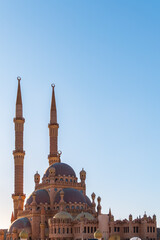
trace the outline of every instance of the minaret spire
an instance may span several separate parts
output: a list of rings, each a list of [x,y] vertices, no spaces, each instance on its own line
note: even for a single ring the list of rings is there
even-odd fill
[[[50,145],[50,153],[48,157],[49,163],[49,165],[51,165],[57,162],[60,162],[60,155],[58,151],[58,130],[59,126],[57,122],[57,112],[56,107],[55,94],[54,90],[55,86],[56,85],[52,84],[52,98],[51,102],[50,117],[50,122],[48,126],[49,127]]]
[[[19,77],[17,77],[18,83],[17,97],[16,102],[16,118],[22,118],[22,113],[23,115],[22,110],[22,104],[21,89],[20,84],[21,78]]]
[[[25,120],[23,117],[23,111],[22,102],[21,91],[20,82],[21,78],[19,77],[17,77],[18,83],[17,95],[16,106],[16,111],[14,120],[15,128],[15,150],[13,151],[14,161],[15,176],[14,177],[14,194],[12,195],[14,207],[14,219],[18,218],[17,217],[19,202],[20,201],[19,199],[21,199],[21,210],[23,210],[24,200],[25,200],[25,196],[23,192],[23,169],[24,157],[25,153],[23,149],[23,127]]]
[[[56,106],[55,95],[54,91],[55,85],[52,84],[51,87],[52,85],[52,98],[51,103],[50,118],[50,124],[57,124],[57,113]]]

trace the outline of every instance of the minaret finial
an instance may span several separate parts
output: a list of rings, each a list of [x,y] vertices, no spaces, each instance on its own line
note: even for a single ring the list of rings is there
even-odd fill
[[[17,78],[18,82],[17,96],[16,103],[16,118],[22,118],[23,117],[22,114],[23,116],[22,104],[21,89],[20,83],[21,79],[22,78],[18,76]]]
[[[17,78],[18,81],[21,81],[21,77],[19,75]]]
[[[57,123],[57,112],[56,108],[55,93],[54,92],[55,84],[51,84],[52,88],[52,98],[51,102],[50,117],[50,124],[54,124]]]
[[[58,151],[58,130],[59,126],[57,122],[57,115],[56,104],[54,88],[55,88],[55,84],[51,84],[52,90],[51,108],[50,109],[50,124],[48,125],[49,129],[50,139],[50,153],[48,157],[49,161],[49,165],[51,165],[56,162],[60,162],[60,155]]]

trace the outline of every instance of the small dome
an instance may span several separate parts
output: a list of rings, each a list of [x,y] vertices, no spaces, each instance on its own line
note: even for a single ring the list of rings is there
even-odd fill
[[[43,189],[38,189],[40,190],[35,191],[36,195],[36,203],[38,204],[42,203],[45,204],[45,203],[50,204],[50,199],[49,195],[47,191]],[[32,203],[33,199],[32,195],[34,194],[32,193],[27,200],[27,201],[26,203],[30,205]]]
[[[28,233],[24,230],[22,230],[19,235],[20,238],[23,239],[27,239],[28,237]]]
[[[37,171],[34,176],[39,177],[40,177],[40,174],[37,172],[39,171]]]
[[[52,218],[57,219],[73,219],[70,213],[63,211],[59,212]]]
[[[82,218],[85,218],[89,220],[94,220],[95,219],[90,213],[86,212],[82,212],[76,216],[76,219],[79,220]]]
[[[55,163],[53,164],[48,168],[47,169],[45,172],[43,177],[47,177],[49,176],[49,172],[50,168],[55,168],[55,176],[61,175],[61,176],[65,175],[66,176],[70,176],[68,175],[75,177],[76,177],[76,175],[73,169],[68,164],[64,163]]]
[[[86,203],[86,200],[83,194],[83,192],[82,194],[79,190],[72,188],[65,188],[64,190],[63,188],[64,194],[64,201],[67,203],[71,202],[73,203],[77,202],[77,203],[81,202],[82,203]],[[58,192],[55,197],[54,202],[55,204],[55,202],[58,203],[60,202],[60,192]]]
[[[11,233],[13,229],[14,228],[19,230],[17,231],[21,231],[24,230],[28,232],[29,233],[31,233],[31,226],[30,222],[28,218],[24,217],[25,218],[21,218],[17,219],[13,222],[12,223],[10,226],[9,231]]]
[[[94,238],[97,239],[101,239],[102,238],[102,234],[98,228],[97,230],[94,234]]]

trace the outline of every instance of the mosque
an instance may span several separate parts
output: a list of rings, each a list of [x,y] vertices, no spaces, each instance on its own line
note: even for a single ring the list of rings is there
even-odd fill
[[[23,189],[23,171],[25,152],[23,148],[23,132],[25,120],[23,116],[23,109],[20,82],[21,78],[18,76],[18,86],[16,104],[16,111],[14,120],[15,130],[15,150],[13,151],[14,161],[14,192],[12,195],[14,209],[12,214],[10,227],[6,230],[2,229],[0,231],[0,240],[15,240],[19,239],[38,240],[73,240],[104,239],[117,240],[121,239],[128,240],[133,237],[137,237],[148,240],[157,240],[157,229],[156,216],[148,217],[145,212],[144,216],[136,219],[132,219],[132,215],[129,215],[129,219],[120,220],[116,220],[115,221],[110,209],[109,213],[103,214],[101,212],[101,199],[98,195],[96,205],[96,196],[94,191],[91,196],[91,200],[86,194],[86,173],[83,168],[80,172],[80,179],[79,181],[73,168],[67,164],[61,162],[61,153],[58,149],[58,131],[59,125],[57,122],[57,114],[55,96],[55,88],[52,84],[52,95],[50,113],[50,123],[48,123],[50,143],[50,152],[48,156],[48,161],[49,165],[41,179],[38,172],[35,173],[34,178],[35,186],[33,191],[27,199]]]

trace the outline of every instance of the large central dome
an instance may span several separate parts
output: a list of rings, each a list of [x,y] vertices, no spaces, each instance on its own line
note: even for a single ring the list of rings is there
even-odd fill
[[[64,163],[54,163],[53,165],[49,166],[45,172],[43,177],[48,177],[49,175],[49,169],[51,168],[55,168],[55,175],[58,176],[58,175],[63,176],[63,175],[67,176],[71,175],[70,176],[76,177],[76,175],[72,167],[71,168],[68,164]]]

